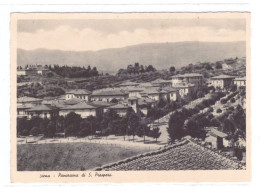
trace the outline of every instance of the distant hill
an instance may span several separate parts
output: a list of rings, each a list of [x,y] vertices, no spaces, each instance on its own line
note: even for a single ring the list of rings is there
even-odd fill
[[[143,65],[152,65],[158,69],[167,69],[172,65],[178,68],[190,64],[188,63],[205,62],[203,61],[213,62],[232,57],[242,57],[246,56],[246,42],[222,42],[218,43],[206,42],[179,42],[177,43],[156,43],[142,44],[120,48],[114,48],[96,51],[85,51],[81,52],[75,51],[63,51],[57,50],[39,49],[27,51],[28,50],[18,49],[17,55],[18,53],[17,65],[25,66],[27,64],[39,64],[43,65],[48,64],[87,66],[87,65],[96,66],[98,70],[107,71],[111,72],[116,71],[120,68],[125,68],[129,64],[134,64],[136,61]]]

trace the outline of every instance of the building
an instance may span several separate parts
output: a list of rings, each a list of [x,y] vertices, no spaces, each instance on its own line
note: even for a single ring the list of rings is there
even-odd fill
[[[18,76],[22,76],[23,74],[23,76],[27,75],[26,72],[26,70],[24,69],[17,69],[17,74]]]
[[[69,100],[74,98],[81,99],[86,101],[90,101],[90,98],[91,92],[83,89],[78,89],[74,90],[71,90],[66,92],[66,100]]]
[[[116,112],[120,117],[126,116],[127,113],[129,108],[131,107],[127,106],[129,105],[123,104],[118,103],[118,104],[113,105],[109,107],[106,107],[104,110],[104,112],[106,112],[110,110],[112,110]]]
[[[122,100],[127,99],[129,97],[129,93],[120,89],[110,88],[106,89],[104,89],[93,91],[93,92],[91,96],[91,101],[102,101],[109,102],[113,99],[115,99],[119,101]]]
[[[246,86],[246,77],[238,77],[240,78],[235,78],[234,81],[234,85],[238,86],[236,87]]]
[[[19,118],[28,117],[27,110],[30,109],[36,105],[30,104],[23,104],[18,106],[17,107],[17,117]]]
[[[98,116],[98,115],[97,111],[98,107],[88,104],[84,102],[73,105],[69,105],[65,106],[62,108],[60,108],[59,115],[61,116],[65,116],[72,112],[73,112],[80,115],[82,119],[83,118],[87,118],[89,116]]]
[[[149,98],[155,100],[155,101],[159,101],[161,99],[167,100],[168,98],[168,92],[167,92],[164,90],[156,88],[148,88],[150,89],[146,89],[140,93],[141,96],[145,98]]]
[[[150,110],[153,106],[154,108],[155,102],[155,101],[151,99],[147,98],[139,98],[138,101],[138,109],[145,115],[147,115],[149,108]]]
[[[181,97],[181,95],[179,93],[179,89],[171,87],[164,88],[164,89],[167,93],[168,91],[168,100],[171,101],[176,101],[180,99]]]
[[[42,99],[31,97],[23,96],[25,97],[21,97],[17,98],[17,105],[30,104],[36,104],[34,105],[41,104],[43,100],[44,99]]]
[[[205,137],[205,142],[206,142],[210,143],[213,148],[217,149],[221,149],[221,148],[229,146],[229,142],[226,138],[228,135],[227,134],[220,131],[215,128],[210,128],[206,138]]]
[[[127,88],[128,94],[129,92],[129,97],[134,97],[141,98],[142,97],[141,94],[144,90],[144,88],[132,87],[131,88]]]
[[[195,73],[191,73],[187,74],[180,74],[173,76],[172,77],[172,86],[175,87],[176,85],[183,84],[192,84],[196,86],[196,87],[200,87],[202,84],[203,76],[201,74]]]
[[[58,117],[59,113],[59,109],[56,107],[55,107],[48,105],[37,105],[29,109],[25,110],[26,113],[29,119],[30,119],[35,116],[42,118],[46,118],[51,119],[57,117]]]
[[[173,86],[173,88],[177,90],[178,90],[179,93],[178,93],[181,98],[183,98],[189,94],[190,93],[194,92],[196,89],[194,84],[192,84],[182,83],[182,84],[180,83]]]
[[[225,89],[229,87],[233,84],[233,79],[234,81],[235,77],[227,75],[218,75],[220,76],[213,77],[211,78],[211,82],[210,80],[212,86],[216,88]]]

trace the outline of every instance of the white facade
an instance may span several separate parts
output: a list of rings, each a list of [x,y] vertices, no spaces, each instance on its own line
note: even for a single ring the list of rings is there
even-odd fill
[[[177,92],[170,92],[169,95],[170,101],[177,101]]]
[[[24,70],[18,70],[17,73],[17,75],[26,75],[26,71]]]
[[[217,80],[219,79],[215,80],[212,80],[210,81],[212,86],[216,88],[218,87],[222,89],[224,88],[224,80],[219,80],[221,79]]]
[[[120,101],[121,100],[123,100],[127,98],[123,96],[91,96],[91,101],[100,101],[109,102],[113,99],[116,99]]]
[[[238,86],[236,87],[245,86],[246,86],[246,80],[234,80],[234,84]]]

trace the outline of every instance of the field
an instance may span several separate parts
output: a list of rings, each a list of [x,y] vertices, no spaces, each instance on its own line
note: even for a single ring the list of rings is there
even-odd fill
[[[102,165],[117,161],[146,152],[147,150],[139,148],[133,148],[114,147],[108,146],[103,144],[75,143],[65,144],[67,143],[61,143],[59,144],[25,144],[17,146],[17,170],[20,171],[75,171],[92,169],[96,167],[100,167]]]

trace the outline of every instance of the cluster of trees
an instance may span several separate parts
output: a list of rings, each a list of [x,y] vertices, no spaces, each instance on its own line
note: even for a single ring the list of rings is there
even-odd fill
[[[131,65],[128,65],[126,69],[119,69],[118,73],[117,73],[118,75],[127,74],[138,74],[148,72],[154,72],[157,70],[151,65],[146,66],[140,65],[138,64],[140,63],[135,63],[134,65],[130,64]]]
[[[89,65],[86,69],[83,65],[83,67],[79,67],[73,66],[74,67],[67,66],[63,66],[55,65],[53,66],[49,66],[49,70],[50,70],[63,77],[74,78],[83,78],[81,77],[87,78],[100,75],[99,74],[97,68],[95,67],[91,68]]]
[[[183,136],[188,135],[193,136],[191,137],[205,138],[205,136],[204,127],[212,125],[211,120],[215,117],[210,113],[214,110],[212,108],[208,108],[208,110],[204,113],[202,113],[198,114],[201,110],[212,105],[222,97],[226,94],[219,92],[212,94],[211,98],[207,99],[205,99],[195,106],[194,108],[190,109],[183,108],[180,110],[178,110],[172,114],[171,115],[168,124],[168,128],[167,128],[169,136],[171,141],[182,138]]]
[[[44,119],[38,117],[34,117],[28,121],[26,118],[18,118],[17,123],[17,136],[26,136],[31,135],[36,136],[42,134],[46,137],[53,137],[57,133],[64,133],[65,137],[74,136],[82,137],[91,136],[97,135],[105,137],[109,135],[116,135],[123,136],[125,141],[126,136],[132,136],[133,142],[135,136],[143,137],[145,143],[145,137],[147,136],[152,137],[157,140],[161,133],[160,134],[159,128],[151,128],[147,126],[147,121],[144,119],[142,119],[140,114],[133,111],[134,110],[129,109],[127,115],[121,118],[116,112],[112,110],[108,111],[101,117],[96,117],[90,116],[86,118],[82,119],[81,116],[73,112],[69,113],[66,117],[60,116],[54,120]]]

